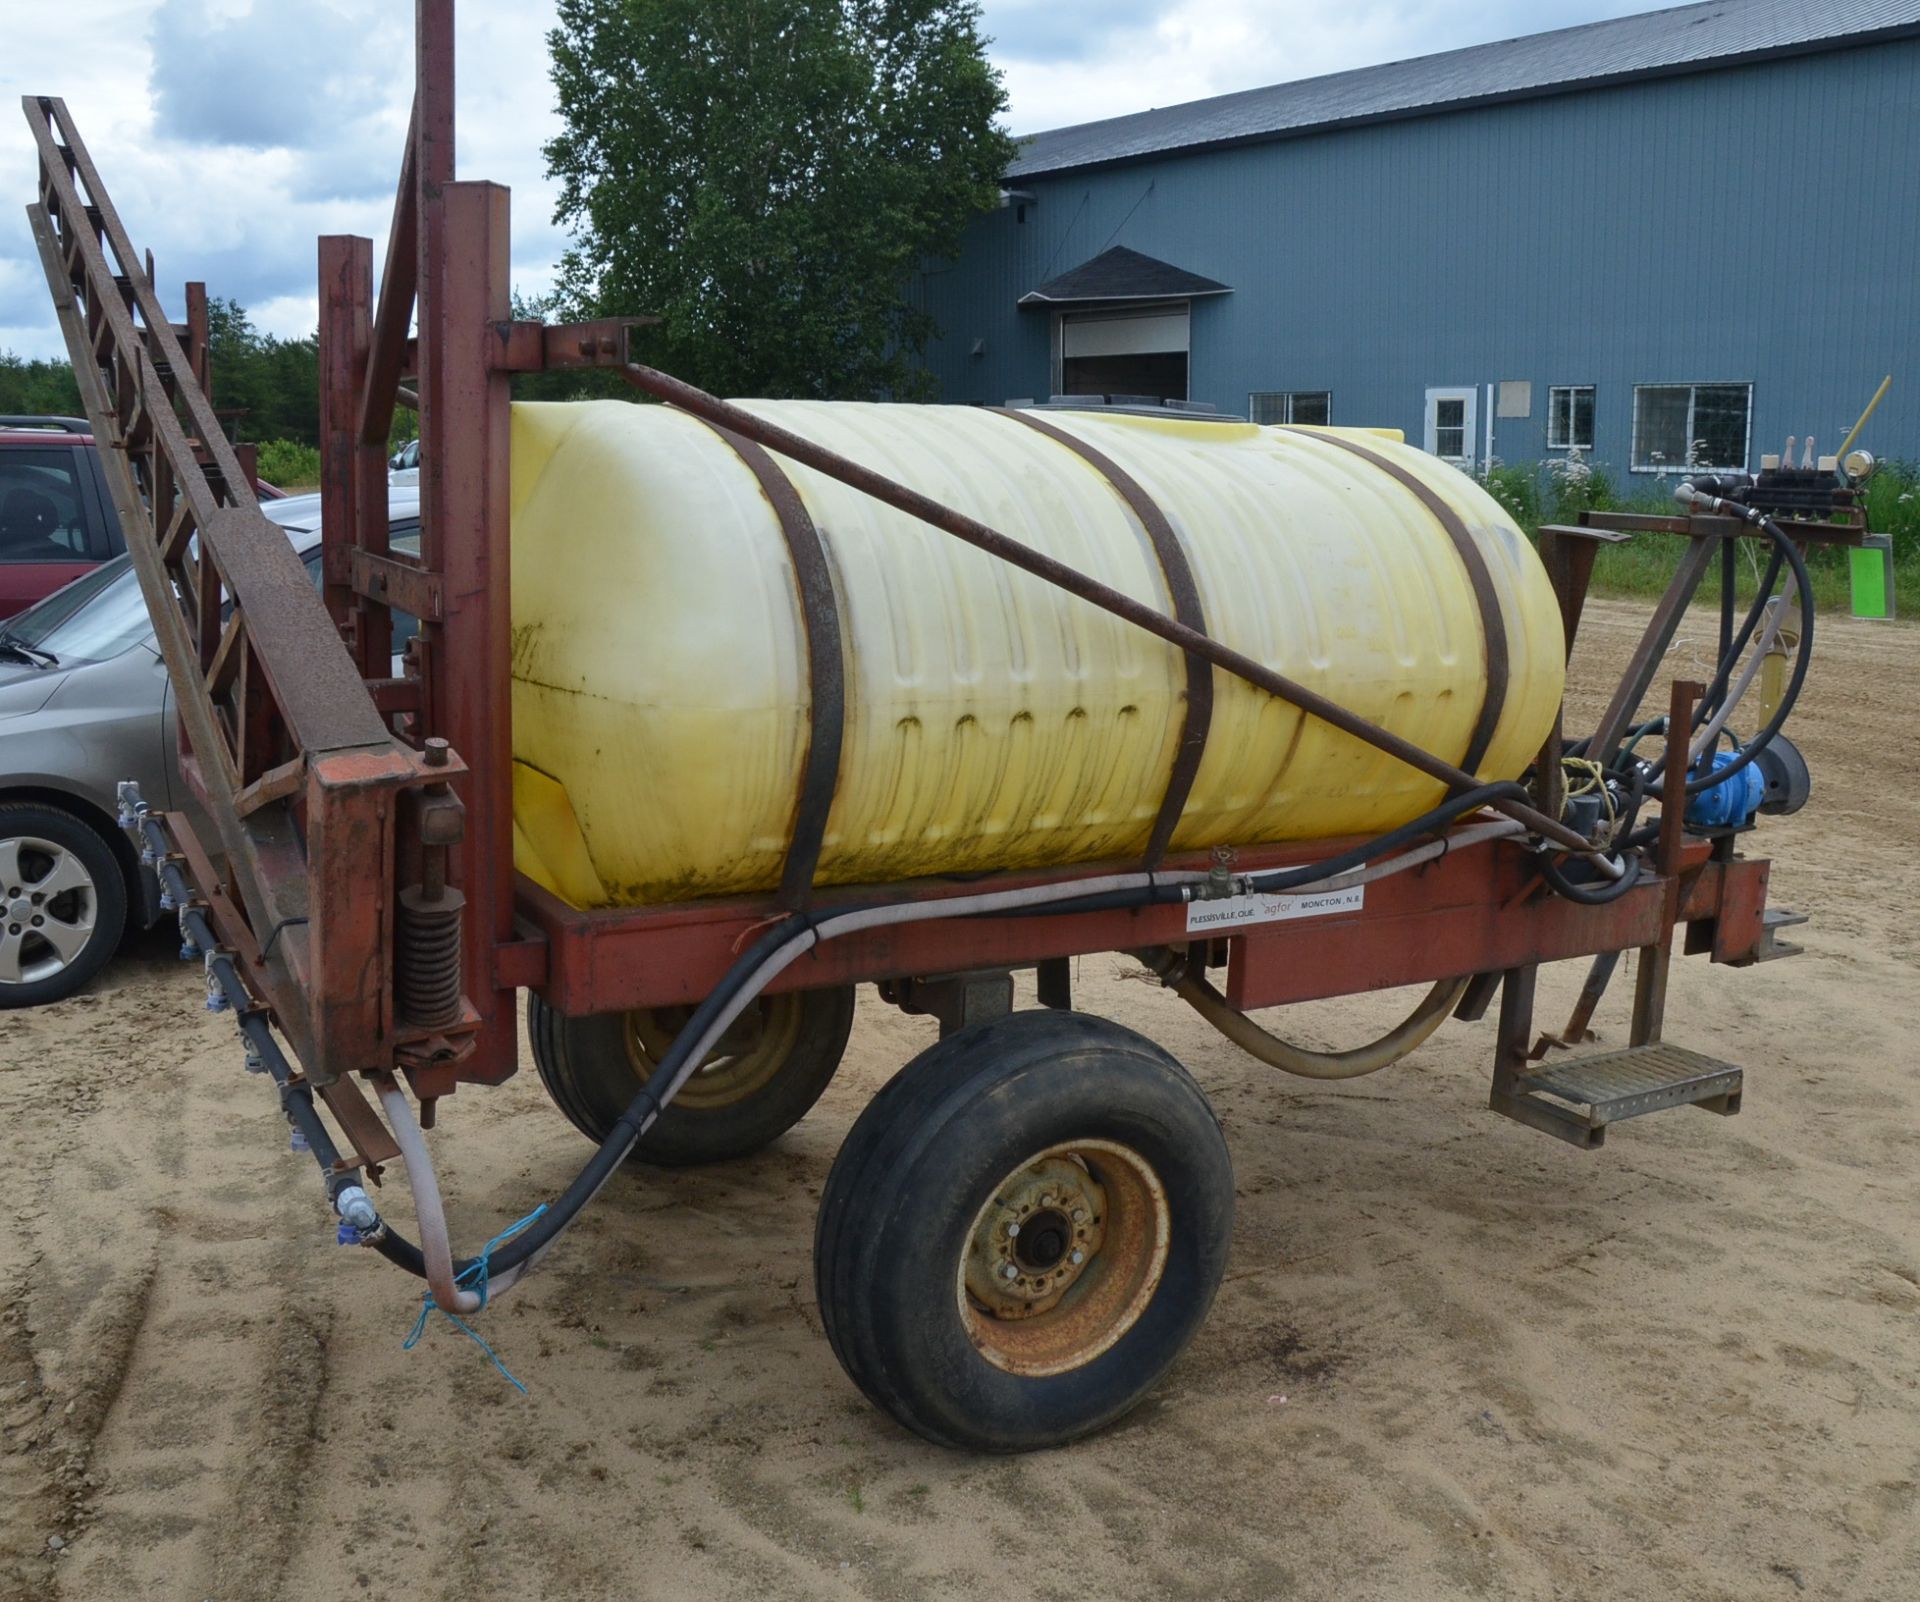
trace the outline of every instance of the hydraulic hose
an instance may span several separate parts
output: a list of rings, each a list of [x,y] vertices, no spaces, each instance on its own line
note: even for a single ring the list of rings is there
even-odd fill
[[[1349,871],[1502,798],[1525,798],[1528,792],[1516,782],[1504,781],[1481,786],[1447,799],[1415,819],[1347,851],[1300,868],[1247,874],[1246,887],[1256,893],[1283,893],[1291,889],[1336,881],[1349,885],[1368,881]],[[1124,891],[1085,896],[1015,912],[1011,916],[1058,915],[1160,904],[1183,898],[1177,885],[1168,885],[1143,898],[1136,892]],[[1512,820],[1504,820],[1439,841],[1418,860],[1425,860],[1485,839],[1525,833],[1525,826]]]
[[[1485,785],[1450,798],[1417,819],[1339,855],[1301,868],[1249,875],[1249,888],[1262,893],[1278,893],[1324,882],[1422,836],[1437,827],[1507,796],[1527,794],[1523,787],[1513,781]],[[1444,842],[1434,855],[1442,854],[1447,847]],[[1507,828],[1502,834],[1518,832]],[[1462,842],[1455,841],[1453,847],[1457,849]]]
[[[1380,1070],[1405,1057],[1426,1040],[1449,1014],[1470,980],[1466,978],[1439,980],[1409,1016],[1382,1037],[1364,1046],[1341,1052],[1316,1052],[1281,1040],[1236,1009],[1199,974],[1183,971],[1169,986],[1221,1032],[1254,1057],[1281,1070],[1307,1078],[1333,1080],[1356,1077]],[[1369,883],[1416,866],[1456,850],[1523,832],[1522,826],[1504,818],[1478,826],[1378,863],[1324,881],[1329,890]]]
[[[1761,578],[1741,629],[1722,651],[1715,675],[1695,712],[1696,727],[1712,715],[1726,695],[1728,679],[1764,614],[1785,559],[1776,545],[1770,552],[1768,564]]]
[[[677,1035],[651,1075],[566,1191],[528,1228],[505,1242],[489,1259],[490,1297],[503,1293],[544,1254],[606,1183],[732,1022],[784,969],[821,941],[868,928],[1002,911],[1124,890],[1150,893],[1167,884],[1198,886],[1207,882],[1208,874],[1135,872],[1062,885],[1025,887],[928,903],[904,903],[843,909],[827,914],[794,914],[772,928],[734,964]],[[388,1257],[417,1273],[418,1250],[402,1240]],[[456,1264],[456,1276],[472,1265],[468,1259]]]
[[[1698,727],[1689,744],[1688,759],[1690,768],[1716,746],[1720,734],[1741,702],[1781,633],[1787,607],[1797,596],[1797,582],[1790,576],[1779,605],[1771,609],[1767,625],[1760,635],[1740,676],[1727,691],[1722,702],[1707,720]]]
[[[1802,553],[1776,521],[1757,509],[1704,492],[1690,482],[1679,485],[1675,496],[1686,504],[1703,505],[1711,512],[1734,517],[1768,532],[1778,554],[1790,568],[1800,603],[1801,630],[1792,671],[1778,708],[1761,732],[1743,746],[1732,762],[1689,779],[1684,792],[1690,797],[1727,781],[1758,758],[1782,727],[1797,701],[1811,660],[1815,615],[1812,581]],[[1663,754],[1649,775],[1649,781],[1663,769],[1668,756]]]
[[[1369,1044],[1343,1052],[1318,1052],[1295,1046],[1276,1037],[1230,1003],[1201,976],[1189,973],[1172,983],[1171,988],[1222,1034],[1260,1061],[1294,1075],[1319,1080],[1342,1080],[1373,1073],[1403,1059],[1428,1038],[1451,1012],[1471,979],[1467,977],[1437,981],[1418,1005],[1399,1025]]]
[[[1636,854],[1624,854],[1624,870],[1619,877],[1600,887],[1586,886],[1570,881],[1548,853],[1543,853],[1538,858],[1537,867],[1542,877],[1553,891],[1566,899],[1585,905],[1603,905],[1618,899],[1639,882],[1642,870],[1642,859]]]
[[[124,786],[122,796],[123,815],[137,832],[144,857],[150,858],[166,896],[163,905],[177,910],[183,941],[205,960],[210,1008],[235,1008],[239,1031],[247,1044],[250,1065],[257,1062],[274,1082],[285,1118],[303,1140],[321,1173],[329,1202],[344,1225],[357,1231],[376,1228],[379,1216],[353,1169],[345,1168],[331,1133],[314,1104],[311,1087],[296,1077],[262,1009],[250,1005],[250,995],[230,956],[222,947],[184,872],[170,854],[169,841],[134,786]]]

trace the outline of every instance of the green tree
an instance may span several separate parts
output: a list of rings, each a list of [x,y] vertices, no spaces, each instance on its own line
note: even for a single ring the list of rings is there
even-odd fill
[[[233,438],[247,440],[288,439],[311,445],[318,439],[318,371],[317,336],[284,341],[258,331],[239,302],[216,297],[209,299],[209,348],[215,405]]]
[[[1007,102],[998,73],[987,63],[973,0],[561,0],[549,44],[564,132],[545,147],[550,172],[562,184],[557,217],[576,233],[561,269],[561,298],[580,315],[658,314],[663,323],[641,336],[650,360],[721,394],[818,397],[925,396],[931,382],[916,360],[934,327],[917,302],[918,274],[929,259],[952,259],[969,217],[992,206],[1015,145],[995,124]]]
[[[78,388],[69,364],[64,361],[23,358],[10,351],[0,349],[0,414],[21,415],[82,415]]]

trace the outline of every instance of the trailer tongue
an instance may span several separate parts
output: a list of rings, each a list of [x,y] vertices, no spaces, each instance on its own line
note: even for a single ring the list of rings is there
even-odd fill
[[[931,1440],[1000,1451],[1059,1443],[1115,1419],[1144,1395],[1202,1321],[1225,1264],[1233,1192],[1226,1148],[1200,1088],[1158,1046],[1071,1007],[1070,957],[1132,951],[1228,1035],[1282,1070],[1333,1078],[1397,1062],[1448,1017],[1479,1020],[1499,995],[1491,1108],[1584,1148],[1622,1119],[1687,1106],[1737,1112],[1742,1070],[1665,1041],[1666,980],[1675,949],[1739,967],[1777,955],[1765,862],[1736,853],[1756,817],[1805,800],[1805,769],[1779,730],[1804,674],[1813,626],[1803,544],[1861,541],[1865,519],[1837,480],[1813,506],[1773,504],[1764,481],[1700,484],[1677,515],[1542,529],[1538,551],[1569,656],[1598,542],[1639,533],[1683,540],[1678,569],[1593,736],[1567,742],[1557,712],[1496,770],[1499,709],[1441,752],[1205,624],[1204,585],[1258,589],[1254,571],[1180,579],[1193,554],[1111,427],[1063,413],[994,422],[1029,460],[1084,475],[1090,506],[1160,562],[1166,605],[1151,604],[1003,528],[809,434],[805,417],[727,404],[629,359],[630,319],[547,327],[510,316],[507,191],[453,178],[452,0],[420,0],[415,101],[377,301],[368,240],[319,241],[324,566],[320,591],[262,518],[204,391],[203,334],[170,321],[62,101],[25,100],[40,159],[32,225],[180,710],[183,767],[213,838],[126,789],[122,818],[152,862],[209,979],[319,1165],[341,1234],[427,1281],[434,1305],[464,1315],[511,1289],[630,1157],[680,1163],[757,1150],[807,1112],[845,1047],[855,984],[941,1021],[942,1041],[896,1077],[857,1121],[824,1192],[817,1243],[818,1303],[837,1356],[870,1398]],[[580,890],[599,879],[561,782],[516,759],[509,511],[512,374],[581,365],[617,368],[640,392],[715,431],[756,483],[791,569],[789,633],[805,645],[790,825],[759,888],[666,901]],[[936,530],[1033,579],[1018,594],[1073,630],[1100,611],[1126,625],[1162,683],[1163,793],[1124,855],[1017,850],[960,881],[934,850],[908,877],[832,882],[845,661],[831,565],[844,528],[817,515],[830,486],[919,539]],[[455,1254],[427,1148],[441,1099],[514,1073],[523,989],[537,1067],[560,1109],[598,1145],[570,1188],[472,1258]],[[1206,706],[1252,704],[1234,739],[1311,744],[1418,780],[1429,799],[1348,835],[1288,840],[1283,824],[1180,840],[1208,747]],[[1478,608],[1480,693],[1521,693],[1564,665],[1520,652],[1498,591],[1540,580],[1522,541],[1512,579],[1489,567],[1491,502],[1380,441],[1263,429],[1263,452],[1310,451],[1402,486],[1401,527]],[[1740,631],[1730,582],[1714,682],[1673,684],[1661,717],[1641,710],[1694,589],[1742,538],[1765,542],[1773,566]],[[1311,1053],[1277,1039],[1246,1014],[1290,1002],[1404,985],[1429,987],[1408,1022],[1368,1048]],[[387,546],[385,442],[399,395],[421,411],[422,545],[417,560]],[[1638,952],[1631,1036],[1624,1051],[1575,1052],[1622,952]],[[1534,979],[1542,962],[1592,958],[1589,983],[1566,1030],[1535,1038]],[[404,1161],[420,1240],[408,1240],[374,1199],[393,1162]],[[421,623],[400,674],[387,654],[394,609]],[[1037,968],[1042,1010],[1012,1013],[1010,972]],[[1748,739],[1722,742],[1757,671]],[[660,747],[604,753],[631,773],[663,759]],[[1091,810],[1069,796],[1065,835]]]

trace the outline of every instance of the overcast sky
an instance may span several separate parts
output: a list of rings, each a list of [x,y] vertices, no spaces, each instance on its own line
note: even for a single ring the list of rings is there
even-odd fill
[[[369,234],[379,261],[410,98],[412,4],[392,0],[6,0],[0,88],[0,347],[26,355],[65,355],[22,209],[32,197],[34,165],[18,96],[64,95],[137,247],[154,251],[163,299],[177,305],[180,283],[191,276],[246,305],[261,328],[288,337],[315,327],[314,238],[325,231]],[[1011,97],[1010,127],[1026,132],[1660,7],[1645,0],[1353,0],[1333,6],[1296,0],[985,0],[986,29]],[[515,283],[531,293],[545,288],[565,239],[551,219],[553,192],[543,173],[539,147],[556,127],[545,45],[554,0],[463,0],[459,7],[459,176],[492,178],[513,188]]]

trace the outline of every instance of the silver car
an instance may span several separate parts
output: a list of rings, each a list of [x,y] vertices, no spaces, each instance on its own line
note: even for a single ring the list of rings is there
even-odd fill
[[[122,555],[0,624],[0,1009],[53,1001],[77,991],[110,959],[129,925],[146,926],[159,918],[157,889],[115,822],[117,783],[132,777],[155,807],[188,809],[192,801],[178,770],[174,700],[130,558]],[[285,530],[318,584],[320,497],[303,495],[263,504],[262,514]],[[390,501],[391,544],[399,552],[418,552],[418,489],[395,488]],[[412,619],[395,615],[395,652],[415,626]]]

